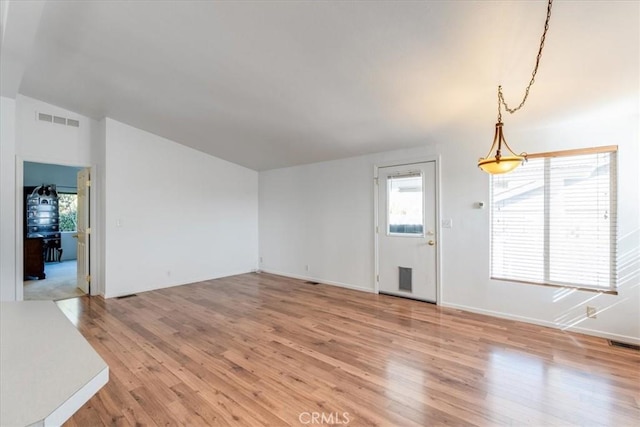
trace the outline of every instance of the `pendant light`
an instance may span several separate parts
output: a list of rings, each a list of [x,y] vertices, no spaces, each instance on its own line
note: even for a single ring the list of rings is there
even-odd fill
[[[505,101],[502,90],[502,86],[498,86],[498,114],[493,143],[488,153],[484,158],[480,158],[478,162],[478,167],[490,174],[502,174],[512,171],[527,160],[527,153],[516,154],[507,143],[504,137],[503,131],[502,114],[502,107],[511,114],[523,107],[528,97],[531,87],[535,81],[535,77],[537,73],[547,32],[548,32],[550,18],[553,0],[548,0],[546,19],[533,72],[529,83],[525,90],[524,96],[520,104],[514,108],[510,108]],[[508,152],[503,154],[503,146]]]

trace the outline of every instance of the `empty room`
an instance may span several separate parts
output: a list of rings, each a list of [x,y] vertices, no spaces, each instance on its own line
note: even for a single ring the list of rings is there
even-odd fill
[[[437,426],[560,425],[635,426],[640,424],[640,1],[597,0],[395,1],[256,0],[236,1],[133,1],[0,0],[0,426]]]

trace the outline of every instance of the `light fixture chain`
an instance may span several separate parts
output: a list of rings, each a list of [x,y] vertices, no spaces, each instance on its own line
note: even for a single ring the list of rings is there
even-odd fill
[[[501,86],[498,87],[498,97],[499,101],[498,114],[498,121],[501,121],[501,114],[500,105],[504,106],[505,110],[512,114],[524,106],[529,94],[531,86],[534,84],[540,61],[547,33],[549,28],[549,24],[553,0],[548,0],[547,14],[543,33],[541,37],[540,44],[536,60],[534,69],[532,73],[531,79],[527,87],[526,87],[524,96],[520,104],[515,108],[510,108],[505,101]]]

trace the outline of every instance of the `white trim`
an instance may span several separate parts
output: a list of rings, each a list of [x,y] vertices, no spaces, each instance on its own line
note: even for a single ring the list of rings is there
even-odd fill
[[[570,332],[581,333],[592,336],[619,341],[636,345],[640,345],[640,339],[635,337],[611,333],[604,332],[587,328],[571,326],[533,318],[495,311],[481,309],[469,306],[444,302],[439,303],[443,307],[451,308],[478,314],[486,315],[499,318],[533,324],[552,328]]]
[[[99,215],[101,215],[98,210],[98,172],[96,164],[91,164],[89,176],[91,184],[89,193],[90,195],[90,210],[89,225],[91,230],[90,237],[90,269],[91,281],[90,288],[92,296],[100,295],[104,296],[105,284],[99,279],[102,275],[100,274],[102,266],[100,261],[101,257],[101,250],[98,249],[105,246],[98,245],[104,238],[102,232],[103,229],[98,222]]]
[[[16,155],[15,174],[15,216],[14,220],[15,228],[14,242],[15,246],[15,301],[21,301],[24,299],[24,248],[23,244],[24,230],[24,204],[23,174],[24,159]]]
[[[442,285],[442,250],[443,234],[441,224],[441,170],[440,166],[441,158],[438,154],[435,159],[435,174],[436,178],[435,189],[436,204],[435,208],[437,237],[436,246],[436,302],[437,306],[443,300]]]
[[[273,270],[263,269],[258,272],[271,274],[286,277],[300,280],[317,282],[321,284],[329,285],[353,290],[366,292],[371,293],[377,293],[373,288],[367,288],[356,285],[333,281],[330,281],[309,276],[300,275],[294,274],[275,271]]]
[[[378,215],[379,195],[379,166],[375,165],[373,167],[373,196],[374,204],[373,213],[374,219],[373,223],[374,243],[374,268],[373,285],[374,293],[379,294],[379,267],[378,262],[379,256],[378,237],[380,232]]]
[[[92,296],[104,294],[103,284],[97,280],[100,266],[99,261],[100,251],[97,242],[105,237],[100,235],[97,219],[97,204],[96,183],[98,179],[96,171],[97,166],[93,164],[88,165],[62,161],[58,160],[53,160],[56,163],[51,163],[52,160],[34,157],[23,157],[16,154],[15,177],[15,181],[16,188],[15,201],[16,205],[15,212],[15,251],[16,256],[15,263],[15,301],[22,301],[24,298],[23,288],[24,284],[23,271],[24,262],[23,245],[24,213],[24,162],[32,162],[50,164],[73,167],[89,168],[92,184],[92,188],[90,200],[90,224],[92,232],[90,242],[90,269],[92,278],[91,291]]]
[[[435,304],[439,305],[442,298],[442,251],[441,249],[443,238],[441,223],[441,171],[440,169],[441,155],[430,155],[428,156],[423,156],[404,161],[389,161],[375,164],[373,167],[374,171],[373,177],[374,205],[374,267],[374,292],[379,294],[379,283],[377,279],[379,276],[379,239],[380,227],[378,214],[379,206],[379,169],[388,167],[405,166],[430,162],[434,162],[435,168],[435,221],[436,234],[437,238],[436,245],[436,299]]]

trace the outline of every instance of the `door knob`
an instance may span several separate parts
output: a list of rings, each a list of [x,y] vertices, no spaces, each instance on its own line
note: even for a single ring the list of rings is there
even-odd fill
[[[429,240],[428,243],[428,245],[433,246],[435,245],[435,241],[433,240]]]

